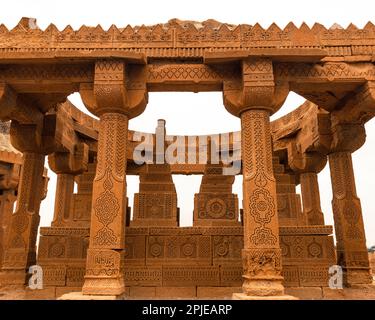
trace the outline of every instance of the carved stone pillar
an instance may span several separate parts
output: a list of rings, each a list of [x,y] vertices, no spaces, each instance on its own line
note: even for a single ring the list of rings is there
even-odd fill
[[[13,211],[14,202],[16,201],[17,197],[15,194],[16,189],[10,190],[1,190],[0,201],[0,270],[2,266],[5,245],[9,231],[10,223]]]
[[[317,173],[313,172],[304,172],[306,173],[301,173],[300,178],[302,199],[303,203],[303,213],[307,220],[309,225],[324,225],[324,217],[323,213],[321,209],[320,198],[320,194]]]
[[[89,236],[89,218],[91,199],[91,194],[84,194],[82,199],[82,194],[73,194],[75,176],[78,175],[78,191],[80,193],[82,176],[91,175],[93,180],[92,168],[89,168],[90,174],[86,171],[89,167],[88,160],[88,149],[86,145],[78,142],[72,150],[79,151],[74,154],[67,152],[56,152],[48,156],[49,166],[57,175],[57,182],[55,200],[54,218],[50,227],[46,227],[40,228],[40,236],[38,250],[38,264],[43,268],[44,274],[43,281],[44,287],[57,286],[71,286],[82,287],[86,261]]]
[[[18,191],[17,203],[17,207],[15,212],[12,216],[10,229],[8,234],[8,238],[4,256],[2,269],[3,273],[3,283],[9,284],[24,285],[27,283],[27,277],[28,267],[36,263],[36,244],[37,232],[40,218],[39,213],[40,204],[43,196],[45,184],[43,177],[45,156],[42,154],[30,152],[23,152],[23,163]]]
[[[83,86],[80,90],[83,100],[89,110],[100,117],[100,125],[98,143],[98,154],[96,172],[93,185],[90,238],[86,269],[85,281],[82,290],[83,294],[100,295],[120,295],[125,291],[124,278],[124,261],[126,213],[127,206],[126,199],[126,170],[127,160],[126,155],[128,135],[128,124],[129,118],[136,116],[144,110],[147,100],[145,86],[138,85],[134,91],[126,86],[132,84],[126,77],[126,64],[121,60],[102,60],[95,63],[95,77],[93,87]]]
[[[244,248],[243,252],[244,270],[244,280],[243,287],[244,293],[250,296],[256,296],[283,295],[283,290],[281,272],[281,251],[279,245],[279,236],[277,210],[276,183],[274,178],[272,166],[272,153],[271,138],[269,128],[269,112],[265,110],[251,110],[241,113],[243,177],[244,235]]]
[[[332,205],[336,236],[337,264],[342,265],[344,276],[344,284],[347,286],[372,284],[372,279],[369,264],[369,259],[367,251],[363,218],[360,200],[357,195],[351,154],[358,149],[365,143],[366,135],[364,124],[368,119],[372,118],[374,113],[375,93],[375,85],[374,81],[368,81],[359,88],[351,93],[349,98],[345,97],[337,110],[333,110],[330,114],[330,135],[332,139],[329,155],[329,163],[330,167],[333,196]]]
[[[100,129],[98,143],[98,160],[96,174],[93,185],[93,197],[90,236],[90,244],[88,254],[87,269],[83,291],[84,294],[103,294],[120,295],[124,290],[124,282],[121,267],[123,256],[125,229],[126,195],[126,148],[127,140],[128,118],[125,114],[107,113],[100,116]]]
[[[320,193],[318,181],[318,173],[326,166],[327,162],[326,150],[327,150],[325,141],[321,139],[314,144],[314,148],[318,149],[321,151],[313,150],[310,134],[315,133],[314,128],[319,127],[319,118],[315,116],[315,120],[310,116],[311,121],[303,124],[304,126],[294,138],[287,142],[288,165],[299,178],[301,186],[301,190],[303,209],[303,217],[308,225],[324,225],[324,215],[321,209],[320,198]],[[315,123],[312,129],[310,122]],[[320,132],[316,132],[316,135],[321,136]],[[309,114],[308,109],[305,113]]]
[[[273,73],[273,65],[270,59],[264,58],[262,59],[247,59],[242,62],[242,83],[240,89],[235,89],[235,85],[224,85],[224,102],[228,111],[241,118],[241,128],[242,136],[241,140],[242,156],[243,188],[244,247],[242,254],[244,272],[243,293],[234,295],[234,299],[254,299],[281,296],[285,299],[289,297],[284,295],[283,278],[281,274],[281,252],[279,240],[279,229],[276,188],[276,182],[274,177],[272,161],[272,145],[270,129],[270,115],[278,110],[288,94],[288,86],[284,84],[275,85]]]
[[[72,196],[74,189],[74,175],[70,174],[64,174],[60,173],[62,174],[57,174],[56,191],[55,195],[54,216],[51,226],[55,227],[64,226],[64,221],[69,220],[71,204]]]
[[[54,227],[73,227],[73,222],[72,201],[73,197],[75,176],[81,174],[87,170],[88,166],[88,160],[89,154],[88,147],[85,143],[77,142],[73,144],[72,152],[56,152],[49,155],[48,159],[50,168],[57,174],[56,191],[55,196],[54,217],[51,226]]]
[[[342,152],[334,152],[329,155],[329,162],[331,175],[333,196],[332,205],[334,219],[337,247],[337,264],[343,267],[345,285],[350,286],[357,284],[372,284],[372,279],[369,264],[361,206],[360,200],[357,196],[353,169],[351,152],[346,151]]]

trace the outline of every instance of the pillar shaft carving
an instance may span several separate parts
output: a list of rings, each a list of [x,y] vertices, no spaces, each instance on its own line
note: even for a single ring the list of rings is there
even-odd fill
[[[95,179],[93,185],[93,194],[90,235],[90,245],[88,255],[85,283],[83,289],[83,293],[88,294],[121,294],[124,290],[124,285],[122,271],[122,266],[125,243],[125,226],[126,198],[126,156],[128,121],[128,116],[116,113],[105,113],[100,118],[100,129],[98,145],[98,159]]]
[[[80,174],[86,171],[88,167],[89,153],[87,144],[78,142],[73,145],[74,154],[73,152],[55,152],[49,155],[48,158],[49,166],[57,175],[54,212],[54,217],[52,223],[52,227],[72,227],[73,219],[71,214],[72,204],[72,200],[74,189],[74,182],[75,176]]]
[[[17,198],[15,194],[15,189],[9,190],[2,190],[2,193],[0,197],[0,270],[2,266],[5,247],[8,236],[10,226],[10,222],[12,217],[14,203]]]
[[[276,187],[276,183],[273,172],[272,157],[272,145],[270,127],[270,115],[279,109],[287,97],[289,90],[288,84],[282,82],[276,83],[274,79],[273,61],[268,58],[251,58],[242,60],[242,77],[240,86],[224,83],[224,90],[223,95],[225,108],[232,114],[241,118],[241,139],[243,174],[243,201],[244,247],[242,255],[244,272],[243,293],[234,295],[240,299],[246,299],[250,296],[275,296],[284,294],[284,288],[282,284],[281,267],[281,251],[279,241],[279,231]]]
[[[93,188],[90,236],[90,240],[87,260],[85,282],[83,288],[83,294],[100,294],[119,295],[124,292],[123,268],[125,241],[126,210],[127,206],[126,193],[126,156],[128,133],[128,119],[142,113],[147,103],[147,93],[146,86],[140,85],[134,90],[129,89],[127,85],[132,80],[127,78],[126,65],[123,60],[98,60],[95,65],[94,83],[80,86],[80,92],[86,107],[100,118],[100,126],[98,144],[98,155],[96,171]]]
[[[249,110],[241,113],[242,141],[243,180],[244,232],[244,248],[243,252],[244,274],[243,291],[248,295],[283,295],[283,290],[281,272],[281,252],[279,244],[279,231],[277,209],[276,184],[273,173],[272,162],[272,151],[270,129],[269,112],[265,110]]]
[[[64,226],[66,222],[70,220],[70,212],[71,206],[72,196],[74,189],[74,175],[70,174],[57,174],[56,191],[55,197],[54,212],[54,217],[52,223],[52,227],[59,227]]]
[[[333,213],[334,217],[337,246],[337,258],[338,264],[342,266],[344,270],[344,278],[345,284],[349,286],[355,284],[368,284],[372,282],[370,274],[369,264],[361,206],[360,200],[357,196],[353,169],[351,152],[345,151],[343,152],[334,152],[329,155],[329,160],[332,183],[333,198],[332,203]]]
[[[302,173],[300,175],[301,191],[303,203],[303,213],[306,218],[309,225],[324,225],[324,217],[323,213],[321,209],[320,197],[320,193],[317,173],[313,172],[308,172]]]
[[[23,163],[18,191],[17,206],[16,210],[11,219],[11,225],[8,236],[3,262],[3,266],[2,270],[7,274],[7,279],[10,283],[22,285],[26,283],[26,273],[29,266],[35,264],[36,260],[36,253],[35,248],[36,244],[37,232],[40,218],[39,213],[40,204],[45,190],[45,182],[43,177],[44,167],[44,155],[30,152],[24,152],[23,157]]]

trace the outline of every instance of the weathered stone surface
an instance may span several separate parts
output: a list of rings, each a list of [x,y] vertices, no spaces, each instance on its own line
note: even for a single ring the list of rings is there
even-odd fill
[[[343,268],[345,289],[342,297],[356,296],[363,286],[372,282],[360,201],[357,196],[351,154],[365,143],[365,123],[375,116],[375,69],[371,55],[375,47],[375,28],[370,22],[361,30],[352,25],[345,29],[288,25],[282,30],[273,24],[267,30],[258,26],[224,24],[211,19],[203,22],[171,20],[166,24],[120,28],[113,26],[106,32],[100,27],[67,28],[60,31],[52,25],[46,30],[40,30],[33,19],[23,18],[13,30],[0,25],[0,119],[12,123],[1,127],[4,135],[0,136],[0,285],[12,284],[27,285],[29,265],[37,263],[43,267],[46,288],[36,294],[42,297],[82,287],[83,294],[63,294],[66,299],[120,298],[124,296],[165,297],[172,293],[183,296],[205,295],[215,286],[220,294],[242,285],[242,293],[235,292],[234,297],[244,299],[291,299],[284,291],[306,298],[319,298],[319,290],[323,290],[323,298],[340,296],[340,291],[328,291],[328,268],[336,263]],[[175,140],[187,142],[179,149],[165,135],[165,121],[159,120],[155,134],[148,134],[147,151],[152,154],[150,162],[139,163],[134,155],[142,133],[128,130],[129,121],[145,111],[150,91],[222,91],[224,107],[241,121],[241,132],[228,133],[229,145],[221,137],[217,144],[222,152],[235,153],[242,166],[236,174],[243,174],[243,200],[240,224],[238,198],[232,193],[233,175],[220,174],[226,163],[214,163],[214,153],[193,143],[205,137],[177,136]],[[195,198],[194,227],[179,228],[179,212],[172,174],[203,174],[201,187]],[[42,228],[36,261],[36,244],[40,203],[45,196],[47,179],[43,167],[46,154],[52,170],[58,175],[52,227]],[[332,202],[337,243],[335,252],[331,227],[325,226],[321,208],[317,176],[329,160],[333,194]],[[270,116],[280,109],[291,90],[308,100],[292,112],[271,123]],[[140,175],[140,191],[135,195],[133,220],[127,203],[126,174]],[[73,92],[79,92],[85,105],[99,120],[86,115],[64,100]],[[165,151],[174,147],[179,154],[172,163],[161,161],[173,158]],[[201,162],[186,162],[192,149]],[[159,134],[163,135],[162,148],[153,145]],[[302,202],[295,189],[301,183]],[[12,207],[17,193],[17,207],[14,213]],[[76,181],[79,189],[73,192]]]

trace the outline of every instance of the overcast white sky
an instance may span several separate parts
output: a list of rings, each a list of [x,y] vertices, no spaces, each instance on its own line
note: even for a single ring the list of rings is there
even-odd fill
[[[283,27],[292,20],[298,27],[304,21],[311,27],[316,21],[329,27],[336,22],[345,28],[351,22],[362,28],[369,20],[375,24],[375,0],[317,0],[301,1],[296,0],[218,1],[187,0],[183,1],[172,0],[128,1],[104,0],[78,1],[14,0],[3,2],[1,6],[0,22],[12,29],[23,16],[37,18],[39,27],[44,29],[52,22],[61,30],[68,24],[77,29],[83,24],[93,26],[100,24],[106,30],[113,24],[119,26],[164,23],[173,18],[202,21],[210,18],[223,22],[235,24],[243,23],[250,24],[260,23],[265,28],[274,22]],[[166,119],[168,134],[206,134],[240,130],[240,122],[223,108],[221,93],[214,93],[150,93],[147,109],[142,115],[130,121],[130,129],[153,132],[158,118]],[[353,155],[358,194],[361,199],[368,246],[375,245],[375,199],[374,195],[375,185],[375,119],[366,124],[367,140],[365,145]],[[177,188],[179,205],[181,209],[181,225],[190,225],[192,221],[193,201],[194,193],[198,192],[201,176],[175,176],[174,180]],[[333,224],[331,204],[332,195],[328,165],[319,176],[322,206],[327,224]],[[41,226],[48,226],[52,220],[56,177],[50,170],[51,177],[47,199],[43,203],[41,209]],[[271,118],[274,119],[289,112],[302,103],[304,99],[291,92],[289,97],[281,110]],[[128,196],[132,205],[133,195],[138,189],[138,177],[128,177]],[[233,190],[239,195],[240,204],[242,200],[241,177],[237,177]],[[87,112],[81,102],[79,95],[75,94],[72,98],[73,102],[84,111]]]

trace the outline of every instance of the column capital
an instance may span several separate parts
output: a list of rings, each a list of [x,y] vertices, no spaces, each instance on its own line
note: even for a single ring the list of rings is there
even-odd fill
[[[269,111],[271,115],[276,112],[283,104],[289,92],[289,84],[286,82],[276,82],[274,76],[273,61],[269,58],[249,58],[241,61],[242,73],[242,78],[240,83],[224,83],[223,95],[225,108],[232,114],[239,117],[243,111],[251,109],[261,109]]]
[[[360,87],[353,92],[351,96],[344,99],[337,110],[333,110],[330,115],[332,140],[331,148],[331,152],[335,152],[344,151],[353,152],[360,148],[364,143],[366,139],[366,134],[364,124],[369,120],[375,116],[375,81],[367,81]]]
[[[366,133],[364,125],[360,124],[346,123],[344,124],[337,124],[331,127],[332,141],[330,151],[330,153],[337,152],[348,152],[352,153],[360,148],[365,143],[366,137]]]
[[[95,64],[95,71],[94,82],[81,84],[80,89],[80,93],[83,101],[88,110],[99,117],[106,113],[119,113],[127,115],[130,118],[136,117],[144,111],[148,101],[148,94],[145,81],[141,74],[140,79],[131,79],[127,70],[127,66],[126,61],[117,59],[97,60]]]
[[[36,125],[40,125],[43,120],[43,114],[34,106],[30,104],[25,102],[23,98],[9,85],[6,83],[0,81],[0,120],[5,121],[11,120],[15,120],[22,124]]]
[[[298,148],[297,143],[291,143],[287,145],[288,162],[288,166],[292,169],[294,173],[298,174],[305,173],[319,173],[325,166],[327,162],[327,156],[318,152],[301,152]]]
[[[57,174],[68,174],[77,175],[82,173],[86,171],[88,166],[89,154],[89,146],[84,143],[77,143],[74,153],[68,152],[54,152],[48,156],[48,162],[51,169],[53,171]]]
[[[35,153],[47,155],[50,151],[49,142],[45,141],[44,137],[43,122],[39,124],[22,124],[15,120],[12,120],[10,130],[10,140],[12,145],[18,150],[24,153],[25,152]]]

